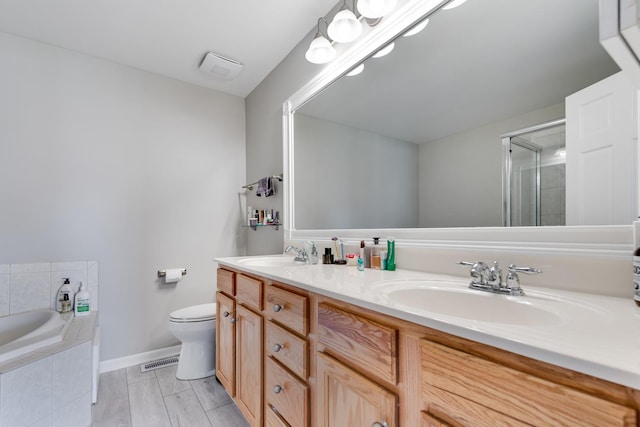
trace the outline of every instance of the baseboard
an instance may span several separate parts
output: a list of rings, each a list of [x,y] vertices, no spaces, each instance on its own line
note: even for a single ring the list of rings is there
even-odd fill
[[[106,360],[100,362],[100,373],[108,372],[132,366],[138,365],[158,359],[160,359],[176,355],[180,353],[181,345],[177,345],[173,346],[142,353],[140,353],[115,359]]]

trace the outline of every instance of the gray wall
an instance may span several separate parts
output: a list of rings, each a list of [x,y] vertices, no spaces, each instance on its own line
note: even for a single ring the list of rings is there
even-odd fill
[[[309,33],[245,100],[246,116],[246,182],[254,182],[259,178],[283,171],[282,103],[296,91],[322,70],[322,66],[311,64],[303,57],[316,30]],[[263,227],[256,230],[246,229],[247,255],[283,253],[283,230],[276,231],[269,227]],[[246,203],[254,208],[267,208],[277,210],[282,213],[283,205],[282,190],[274,196],[262,199],[255,196],[255,192],[246,192]]]
[[[391,138],[385,136],[297,113],[295,117],[295,195],[296,227],[302,229],[400,228],[415,228],[418,224],[418,146],[412,143]]]
[[[215,92],[55,47],[0,33],[0,202],[0,263],[94,259],[100,264],[100,322],[102,326],[102,360],[112,359],[177,344],[167,327],[169,312],[187,305],[214,301],[215,292],[215,257],[243,253],[240,221],[239,190],[245,179],[245,128],[243,99]],[[165,285],[155,276],[158,268],[186,267],[189,274],[177,285]]]
[[[420,227],[502,226],[502,145],[500,137],[502,134],[564,117],[564,102],[550,107],[507,119],[438,140],[420,144],[419,149],[419,197]]]

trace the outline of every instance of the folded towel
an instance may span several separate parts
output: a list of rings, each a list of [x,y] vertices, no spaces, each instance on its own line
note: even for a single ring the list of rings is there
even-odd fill
[[[267,197],[271,196],[276,193],[274,188],[273,181],[271,177],[264,177],[266,178],[261,178],[258,182],[256,193],[257,197]]]

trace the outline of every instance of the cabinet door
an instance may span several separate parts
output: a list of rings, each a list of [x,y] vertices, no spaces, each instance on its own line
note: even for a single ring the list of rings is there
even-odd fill
[[[329,356],[318,352],[317,365],[317,407],[318,427],[370,426],[377,422],[388,427],[397,427],[397,396],[371,380],[345,366]]]
[[[225,387],[230,396],[235,397],[235,374],[236,370],[235,339],[235,301],[220,292],[217,292],[216,303],[217,301],[216,338],[216,375],[221,384]]]
[[[432,415],[422,411],[421,416],[421,427],[453,427],[449,424]]]
[[[262,420],[263,408],[262,404],[263,392],[263,321],[261,316],[238,304],[236,310],[236,369],[236,393],[235,400],[238,407],[252,427],[262,426]]]

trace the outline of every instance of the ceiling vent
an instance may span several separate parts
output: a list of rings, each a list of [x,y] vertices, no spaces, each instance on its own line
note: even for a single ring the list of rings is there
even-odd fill
[[[199,69],[208,74],[210,74],[219,79],[224,80],[231,80],[238,76],[238,74],[243,70],[243,64],[212,52],[208,52],[203,59],[199,67]]]

